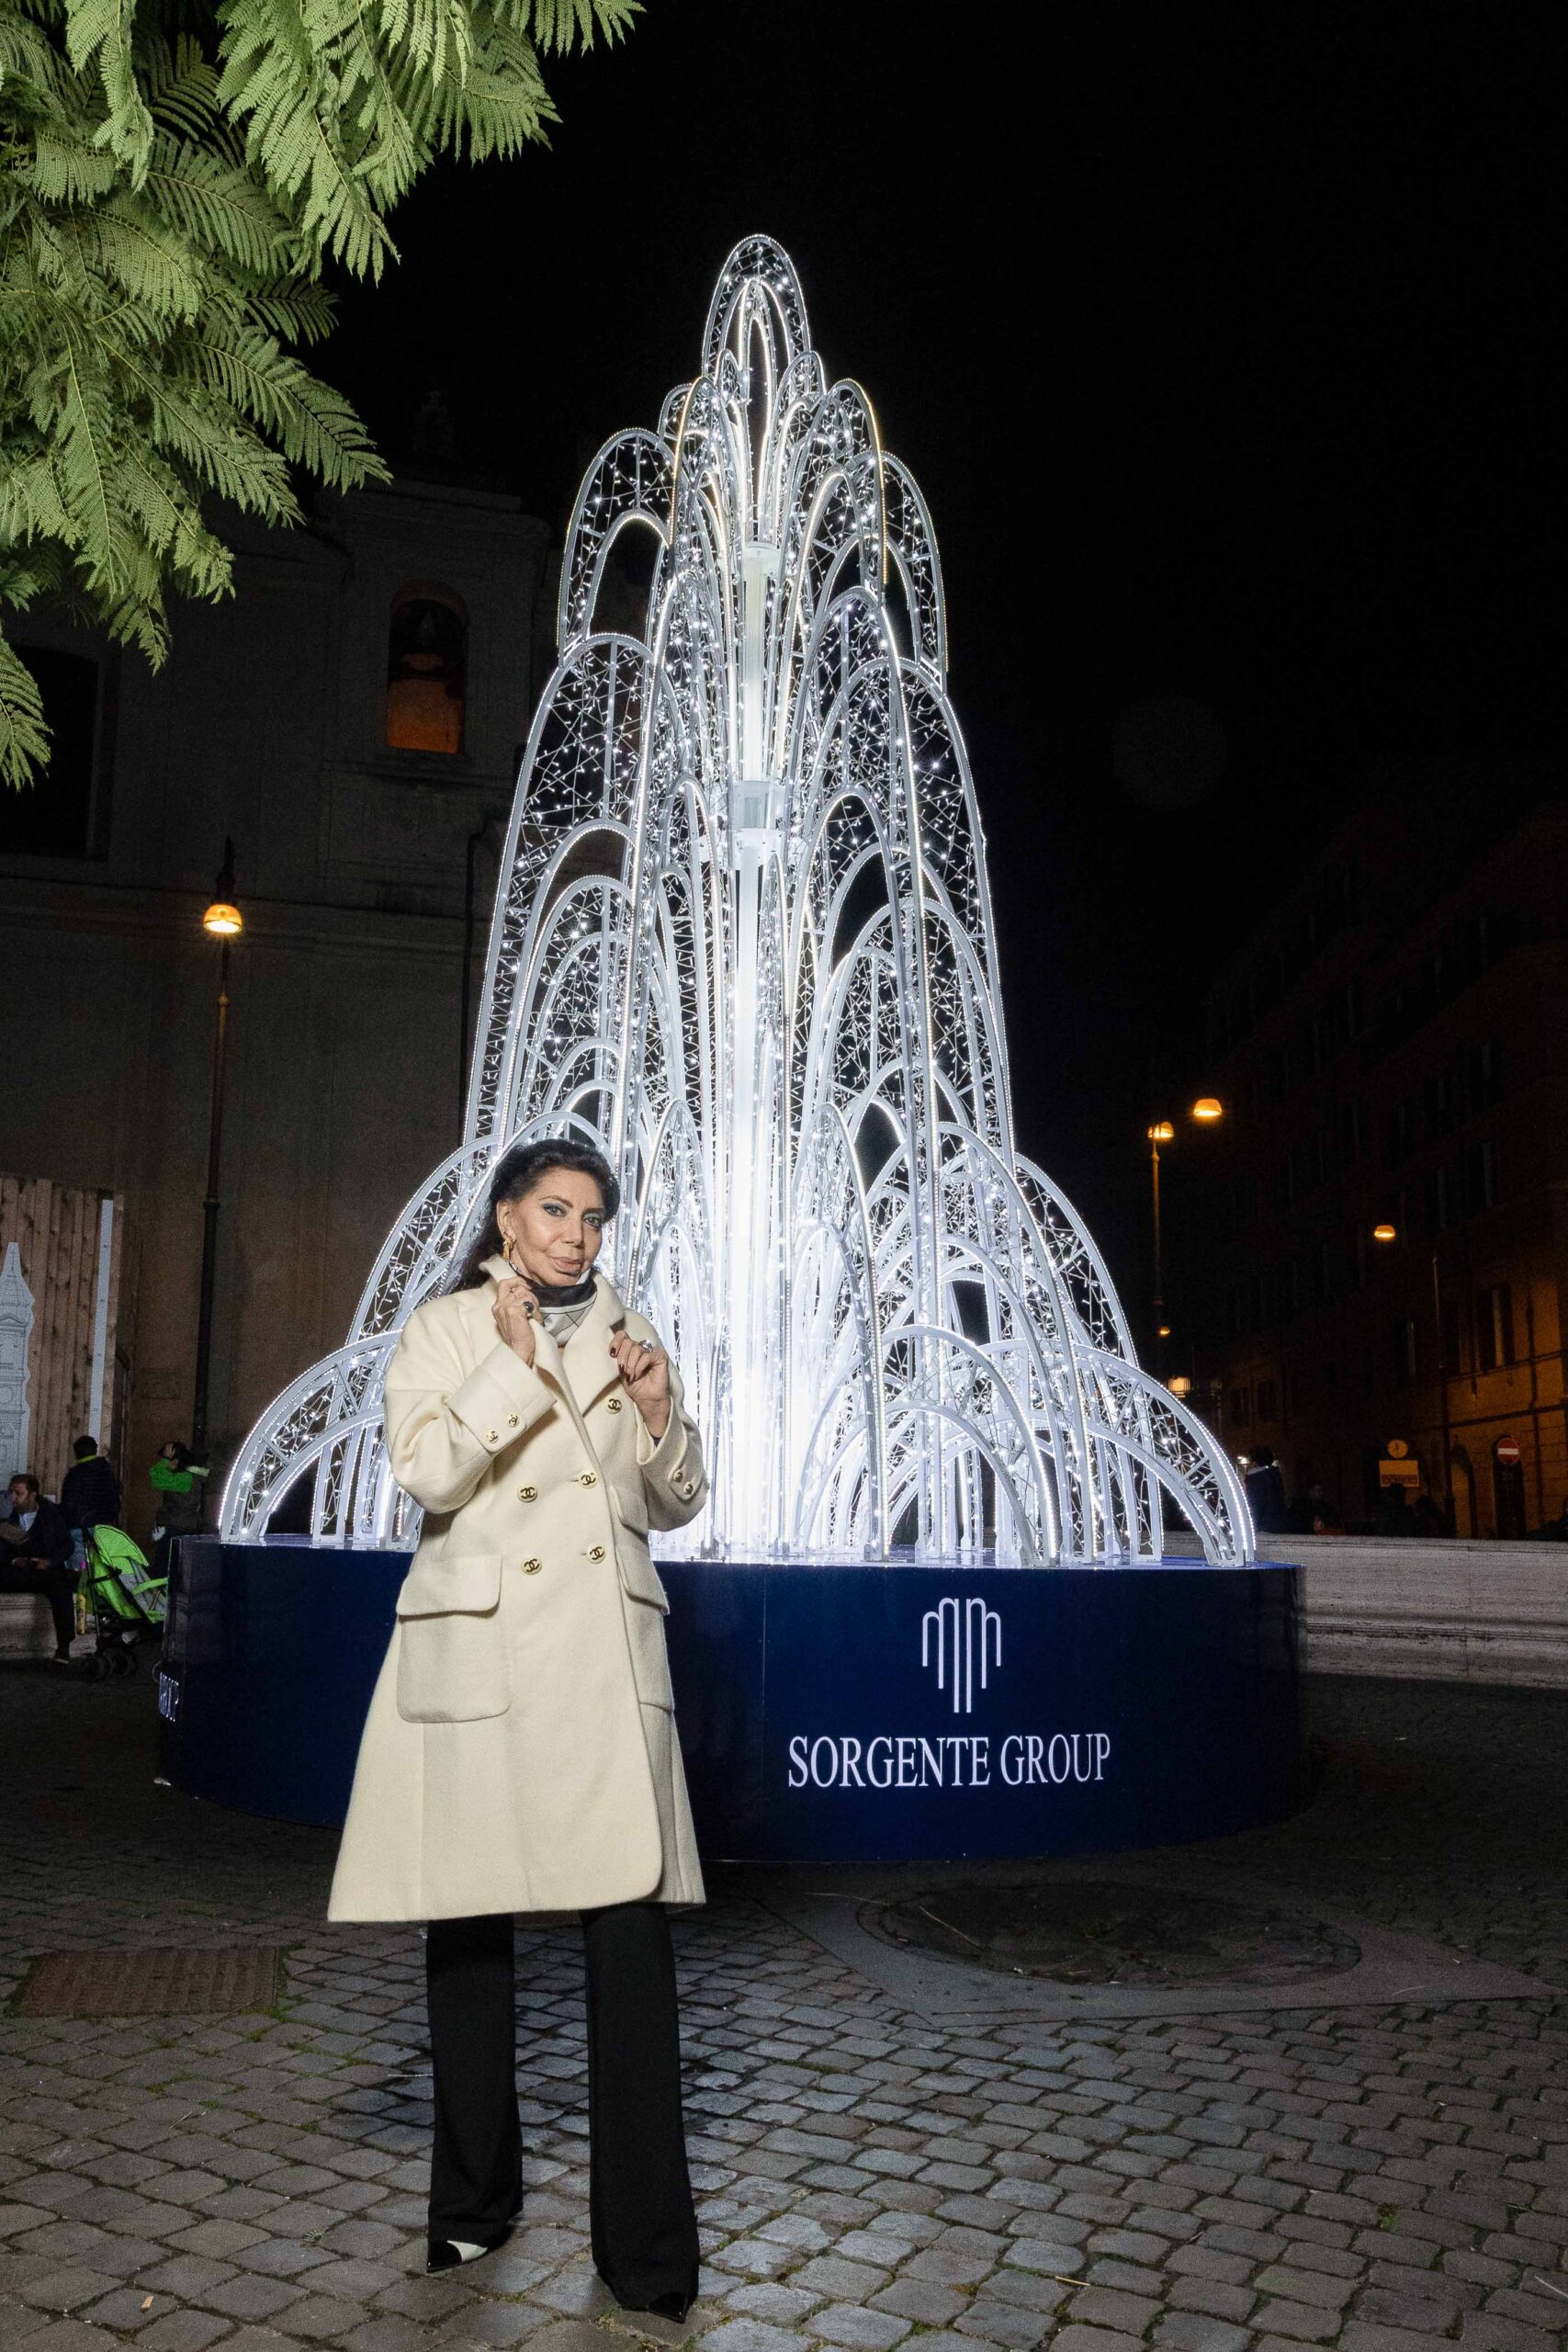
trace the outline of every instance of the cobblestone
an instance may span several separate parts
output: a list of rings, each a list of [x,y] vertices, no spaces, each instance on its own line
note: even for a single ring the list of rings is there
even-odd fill
[[[591,2268],[580,1959],[571,1928],[531,1922],[520,1931],[519,2061],[528,2182],[523,2224],[505,2250],[457,2278],[423,2276],[423,2201],[431,2093],[416,1932],[323,1925],[330,1836],[232,1816],[152,1788],[147,1691],[3,1669],[9,1805],[1,1834],[0,1998],[43,1951],[162,1943],[276,1942],[288,1954],[278,2008],[249,2018],[0,2020],[0,2352],[604,2352],[697,2342],[708,2352],[1116,2352],[1134,2345],[1173,2352],[1559,2352],[1567,2310],[1568,1883],[1555,1791],[1568,1698],[1404,1686],[1314,1685],[1325,1767],[1314,1803],[1292,1823],[1200,1850],[1209,1870],[1529,1971],[1559,1992],[1548,1999],[1260,2011],[1052,2025],[1016,2017],[941,2027],[908,2011],[768,1910],[756,1882],[716,1871],[708,1909],[678,1919],[691,2140],[704,2241],[703,2300],[682,2329],[619,2309]],[[1366,1758],[1386,1749],[1400,1766],[1383,1783]]]

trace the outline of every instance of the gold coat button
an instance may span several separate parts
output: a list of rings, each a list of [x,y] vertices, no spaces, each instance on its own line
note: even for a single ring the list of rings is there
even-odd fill
[[[612,1413],[619,1413],[622,1409],[622,1401],[618,1398],[613,1397],[608,1400],[607,1410]]]
[[[518,1498],[526,1501],[531,1501],[536,1498],[537,1488],[532,1484],[523,1484],[518,1490]]]
[[[585,1471],[580,1474],[579,1483],[586,1487],[592,1487],[597,1484],[596,1474],[592,1471]]]
[[[542,1566],[542,1562],[536,1557],[530,1557],[523,1562],[524,1571],[529,1575],[538,1572]]]
[[[499,1430],[492,1429],[487,1432],[487,1442],[492,1443],[499,1442]]]
[[[519,1416],[514,1413],[507,1415],[507,1427],[513,1428],[519,1427]]]
[[[604,1559],[605,1555],[605,1547],[600,1544],[590,1548],[588,1555],[590,1559],[596,1562]]]

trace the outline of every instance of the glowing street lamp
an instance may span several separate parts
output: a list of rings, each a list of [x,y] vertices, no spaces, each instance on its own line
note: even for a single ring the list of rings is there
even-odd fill
[[[212,1070],[207,1182],[203,1207],[203,1238],[191,1442],[197,1460],[201,1463],[206,1453],[221,1145],[225,1084],[230,942],[243,932],[243,919],[234,899],[234,854],[231,837],[225,837],[223,864],[214,881],[214,898],[202,918],[204,931],[220,943]]]
[[[1449,1397],[1449,1369],[1446,1362],[1438,1254],[1435,1247],[1431,1253],[1432,1303],[1436,1352],[1435,1358],[1441,1419],[1443,1510],[1450,1524],[1452,1517],[1451,1480],[1451,1430]],[[1383,1220],[1373,1227],[1371,1238],[1380,1244],[1391,1244],[1398,1238],[1394,1225]]]
[[[1151,1148],[1151,1180],[1154,1250],[1154,1287],[1152,1302],[1156,1340],[1163,1341],[1171,1336],[1171,1327],[1164,1320],[1161,1220],[1159,1183],[1159,1146],[1174,1141],[1177,1130],[1169,1120],[1160,1120],[1150,1125],[1146,1131]],[[1224,1116],[1224,1106],[1217,1097],[1203,1096],[1192,1103],[1189,1115],[1196,1122],[1211,1125]]]

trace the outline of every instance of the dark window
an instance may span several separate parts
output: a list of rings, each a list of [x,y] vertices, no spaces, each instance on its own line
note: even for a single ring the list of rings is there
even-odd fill
[[[1404,1389],[1414,1385],[1418,1376],[1418,1326],[1414,1318],[1401,1317],[1393,1319],[1390,1329],[1393,1385],[1396,1389]]]
[[[1501,1092],[1501,1062],[1497,1040],[1486,1039],[1472,1049],[1468,1057],[1467,1080],[1470,1106],[1472,1111],[1489,1106],[1499,1099]]]
[[[1464,1206],[1466,1214],[1475,1214],[1494,1206],[1497,1199],[1496,1152],[1495,1140],[1483,1137],[1466,1149],[1463,1170]]]
[[[1229,1416],[1233,1427],[1247,1426],[1250,1417],[1249,1391],[1245,1385],[1231,1388],[1229,1396]]]
[[[393,599],[389,627],[385,736],[388,747],[446,755],[462,753],[465,738],[468,623],[463,601],[446,589],[413,582]]]
[[[1396,1165],[1408,1156],[1413,1145],[1413,1128],[1412,1107],[1408,1098],[1403,1098],[1392,1106],[1389,1122],[1389,1157],[1392,1163]]]
[[[1450,1216],[1452,1186],[1450,1172],[1444,1166],[1427,1170],[1423,1185],[1424,1229],[1432,1236],[1447,1230]]]
[[[1510,1286],[1506,1283],[1490,1287],[1478,1294],[1476,1304],[1477,1369],[1484,1373],[1514,1363],[1514,1338]]]
[[[0,852],[73,860],[107,854],[107,808],[98,791],[96,751],[98,729],[99,663],[88,657],[26,645],[16,648],[39,684],[52,743],[49,765],[38,777],[17,791],[0,786]]]
[[[1261,1379],[1257,1385],[1257,1419],[1259,1424],[1275,1422],[1278,1418],[1278,1394],[1276,1382],[1271,1379]]]

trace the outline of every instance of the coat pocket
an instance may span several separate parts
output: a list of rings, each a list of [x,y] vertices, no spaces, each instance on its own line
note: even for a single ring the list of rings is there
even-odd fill
[[[471,1553],[448,1555],[437,1550],[417,1555],[398,1597],[395,1610],[400,1620],[442,1616],[457,1612],[477,1614],[494,1611],[499,1601],[503,1555]]]
[[[617,1565],[623,1587],[628,1595],[663,1613],[669,1611],[668,1596],[651,1563],[646,1536],[623,1531],[617,1541],[615,1549]]]
[[[638,1476],[634,1483],[611,1483],[610,1489],[615,1511],[622,1525],[636,1533],[646,1536],[649,1524],[647,1491]]]
[[[399,1653],[396,1698],[399,1715],[414,1723],[454,1723],[486,1719],[509,1712],[512,1696],[510,1658],[501,1627],[499,1601],[502,1562],[500,1555],[468,1555],[416,1563],[399,1597]]]

